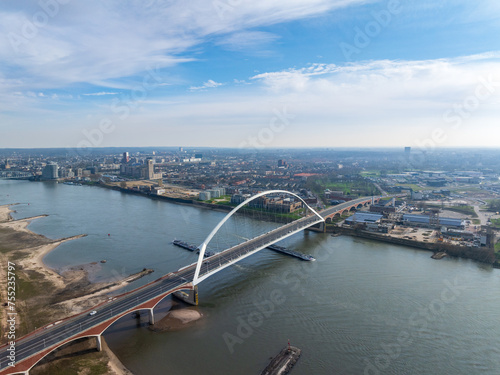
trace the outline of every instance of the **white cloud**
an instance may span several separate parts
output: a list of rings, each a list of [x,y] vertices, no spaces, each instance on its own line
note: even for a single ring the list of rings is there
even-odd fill
[[[265,49],[273,42],[280,37],[271,33],[259,31],[243,31],[231,34],[220,39],[216,44],[228,50],[242,52],[251,55],[267,55],[271,52]]]
[[[106,92],[102,91],[102,92],[91,93],[83,94],[81,95],[90,96],[97,96],[112,95],[116,95],[119,93],[115,92]]]
[[[90,0],[83,2],[74,1],[59,5],[57,10],[48,15],[46,25],[31,27],[34,14],[46,11],[31,3],[20,2],[6,6],[0,6],[0,33],[8,37],[0,39],[0,61],[8,61],[10,67],[15,67],[15,74],[21,72],[26,77],[45,87],[59,87],[77,82],[92,82],[136,75],[147,70],[151,66],[167,67],[194,60],[182,55],[210,36],[224,36],[219,42],[231,49],[243,44],[248,48],[277,38],[271,34],[247,30],[251,28],[312,16],[336,8],[362,2],[364,0],[277,0],[270,2],[266,0],[257,0],[229,6],[221,17],[213,1],[194,0],[187,3],[183,1],[152,1],[145,7],[143,1],[131,0],[125,4],[120,0],[101,1]]]
[[[209,88],[215,88],[220,86],[224,84],[217,82],[216,82],[212,80],[208,80],[207,82],[203,82],[205,83],[201,86],[196,86],[198,87],[192,86],[190,88],[191,91],[202,90]]]

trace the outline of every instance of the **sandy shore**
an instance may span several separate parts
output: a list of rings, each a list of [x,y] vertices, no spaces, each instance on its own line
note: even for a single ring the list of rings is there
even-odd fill
[[[83,266],[74,267],[60,274],[44,264],[43,259],[46,255],[62,243],[87,236],[83,234],[56,240],[52,240],[30,231],[27,227],[32,220],[48,216],[44,215],[14,221],[10,214],[12,205],[2,205],[0,209],[0,263],[6,266],[8,261],[15,263],[16,276],[19,280],[29,284],[31,283],[38,293],[24,301],[19,298],[16,299],[16,308],[25,311],[24,320],[39,318],[34,311],[42,312],[43,319],[51,319],[45,323],[37,321],[33,324],[46,324],[73,314],[81,312],[108,299],[107,293],[121,288],[130,282],[148,273],[147,270],[117,282],[92,284],[88,280],[88,268]],[[119,375],[127,375],[131,374],[111,351],[106,346],[109,359],[108,364],[110,374]],[[7,301],[6,272],[6,267],[0,267],[0,293],[3,301]],[[2,331],[6,333],[7,321],[6,309],[2,309],[1,319]],[[61,302],[55,303],[59,295]]]
[[[0,223],[5,222],[12,220],[12,218],[10,214],[11,210],[10,211],[10,206],[15,205],[13,204],[9,205],[1,205],[0,208]]]
[[[174,331],[179,330],[191,325],[202,318],[203,315],[198,311],[196,307],[186,308],[173,310],[169,311],[166,316],[154,325],[150,327],[150,329],[157,332]]]

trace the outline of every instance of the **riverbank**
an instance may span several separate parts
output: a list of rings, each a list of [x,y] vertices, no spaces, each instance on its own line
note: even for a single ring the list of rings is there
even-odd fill
[[[219,204],[209,203],[193,199],[187,199],[167,196],[165,195],[158,195],[146,193],[142,191],[119,187],[119,186],[101,183],[99,184],[92,184],[92,186],[96,186],[121,192],[127,194],[143,196],[144,197],[155,200],[160,200],[178,204],[187,205],[201,208],[205,208],[216,211],[228,213],[236,207],[235,205]],[[277,214],[273,212],[266,212],[264,211],[245,208],[238,210],[240,214],[251,212],[258,212],[259,217],[262,219],[270,219],[267,221],[287,223],[295,219],[289,215],[291,214]]]
[[[2,301],[7,301],[7,264],[13,265],[16,282],[15,308],[18,315],[16,330],[16,336],[20,337],[42,326],[54,321],[83,311],[107,299],[106,294],[123,286],[151,271],[144,270],[118,282],[91,284],[88,279],[89,265],[83,265],[66,270],[60,274],[44,264],[43,257],[64,242],[84,237],[84,234],[53,240],[30,231],[27,227],[32,220],[46,216],[42,215],[24,219],[14,220],[11,215],[13,204],[0,206],[0,262],[6,267],[0,267],[0,292]],[[82,363],[81,368],[72,373],[84,373],[89,365],[102,368],[94,374],[130,375],[116,357],[100,353],[94,352],[95,356],[91,353]],[[44,369],[37,370],[36,374],[57,374],[55,368],[61,365],[55,362],[44,364]],[[2,335],[2,343],[6,343],[7,321],[7,309],[3,308],[1,316]],[[74,347],[70,344],[64,349],[75,352],[81,349],[76,343]],[[63,369],[61,374],[70,373]]]
[[[474,260],[476,261],[493,265],[495,264],[495,255],[493,250],[489,248],[475,248],[464,246],[457,246],[448,244],[429,242],[422,242],[411,239],[395,237],[390,235],[371,232],[351,228],[341,227],[335,227],[329,226],[326,230],[328,233],[348,235],[378,241],[421,249],[431,251],[435,253],[443,252],[450,256]]]

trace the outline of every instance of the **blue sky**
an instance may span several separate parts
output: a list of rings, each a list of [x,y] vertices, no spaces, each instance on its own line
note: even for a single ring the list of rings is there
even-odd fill
[[[251,0],[132,0],[86,1],[68,0],[8,1],[0,4],[0,147],[205,146],[267,148],[282,147],[412,147],[426,149],[437,147],[499,147],[500,77],[500,3],[496,0],[465,1],[393,0]]]

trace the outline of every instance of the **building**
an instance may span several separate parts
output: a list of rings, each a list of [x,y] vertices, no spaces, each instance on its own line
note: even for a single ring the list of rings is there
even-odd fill
[[[155,195],[161,195],[165,194],[166,190],[164,188],[158,187],[154,187],[152,191]]]
[[[128,152],[124,152],[123,154],[122,163],[125,164],[129,162],[130,161],[129,154]]]
[[[136,179],[140,179],[155,180],[162,179],[162,173],[154,173],[154,161],[151,159],[147,159],[146,164],[135,163],[121,164],[120,169],[120,174],[122,175],[131,177]]]
[[[345,220],[345,224],[352,225],[360,223],[374,223],[378,224],[383,217],[383,215],[375,213],[356,212],[356,213]]]
[[[199,199],[203,201],[209,200],[213,197],[211,197],[211,193],[208,191],[201,191],[199,195]]]
[[[154,179],[154,162],[152,159],[148,159],[147,161],[146,168],[147,179],[152,180],[150,179]]]
[[[403,217],[403,222],[408,225],[427,227],[431,227],[431,220],[430,216],[425,215],[405,214]],[[439,226],[458,228],[463,229],[465,225],[464,220],[460,219],[451,218],[443,217],[439,217]]]
[[[302,201],[296,201],[291,198],[284,198],[281,196],[263,196],[249,202],[249,207],[266,209],[264,210],[275,212],[289,213],[294,212],[302,208]]]
[[[234,204],[239,204],[243,202],[251,196],[250,194],[235,194],[231,196],[231,203]]]
[[[58,166],[56,163],[50,162],[50,163],[46,165],[42,171],[42,178],[45,179],[50,180],[57,179],[58,177]]]

